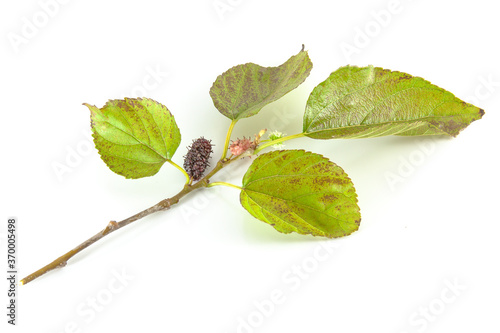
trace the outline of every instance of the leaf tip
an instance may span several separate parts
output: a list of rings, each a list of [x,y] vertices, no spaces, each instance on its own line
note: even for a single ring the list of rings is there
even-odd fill
[[[91,112],[92,114],[97,108],[97,107],[93,105],[91,105],[87,103],[82,103],[82,105],[86,106]]]
[[[94,129],[95,124],[94,122],[94,118],[96,114],[96,111],[98,111],[98,108],[95,106],[91,105],[87,103],[82,103],[82,105],[86,106],[90,111],[91,124],[91,128]]]

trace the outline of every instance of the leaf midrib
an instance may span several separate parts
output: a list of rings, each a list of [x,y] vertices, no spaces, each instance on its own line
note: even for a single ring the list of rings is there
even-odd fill
[[[294,231],[300,234],[304,234],[306,233],[301,226],[296,226],[292,224],[285,220],[280,216],[268,209],[258,203],[251,197],[246,193],[247,198],[253,203],[253,205],[257,206],[260,210],[261,215],[265,218],[266,222],[274,227],[274,225],[266,216],[266,214],[272,215],[277,219],[281,221],[281,223],[290,227],[294,229]],[[312,225],[297,214],[293,211],[291,211],[285,201],[285,204],[290,211],[296,219],[300,219],[304,224],[308,225],[311,230],[308,234],[317,235],[326,235],[325,231],[322,230]]]
[[[374,127],[378,126],[391,124],[396,123],[409,123],[416,122],[420,121],[425,122],[429,125],[446,134],[449,134],[443,131],[429,123],[424,120],[429,119],[441,119],[457,117],[463,115],[455,114],[456,115],[438,116],[429,116],[420,118],[405,120],[389,121],[372,124],[364,125],[359,125],[345,126],[326,129],[322,129],[317,131],[309,132],[303,132],[307,135],[308,134],[340,130],[344,129],[348,129],[360,127]]]
[[[288,209],[292,213],[303,221],[308,225],[314,229],[326,234],[327,232],[316,227],[296,213],[289,207],[288,202],[292,202],[298,205],[306,208],[326,216],[331,219],[337,221],[337,224],[346,234],[347,232],[339,222],[349,223],[350,221],[338,219],[328,214],[324,211],[319,210],[305,204],[291,200],[287,200],[282,198],[273,196],[265,193],[250,190],[250,192],[258,193],[263,195],[279,199],[284,202]],[[281,218],[277,216],[263,206],[259,204],[251,197],[247,193],[247,195],[256,205],[262,209],[264,209],[269,213],[277,217],[287,225],[291,225],[295,228],[298,228],[292,224],[285,221]],[[342,211],[340,214],[342,216],[348,215]]]
[[[121,129],[115,125],[106,120],[100,120],[110,125],[120,131],[136,140],[139,144],[144,146],[148,148],[153,152],[155,153],[161,158],[165,161],[169,159],[165,156],[162,156],[158,151],[150,146],[151,145],[146,144],[137,138],[132,134],[125,131]],[[131,145],[126,145],[114,142],[109,140],[105,138],[96,131],[95,132],[104,140],[113,144],[125,146],[129,146]],[[149,137],[149,132],[148,134],[148,139]]]
[[[253,190],[244,188],[243,191],[247,191],[261,194],[270,197],[274,198],[279,199],[285,202],[291,202],[295,203],[304,207],[308,207],[316,211],[320,212],[321,211],[315,209],[310,206],[306,205],[306,204],[295,201],[295,199],[304,197],[305,195],[296,196],[296,197],[289,199],[287,199],[280,197],[272,195],[271,194]],[[353,198],[350,196],[348,196],[343,193],[345,192],[338,192],[330,191],[336,194],[337,194],[341,195],[347,199],[351,200]],[[308,193],[312,195],[316,193],[331,193],[328,191],[318,191],[320,192]],[[341,214],[344,215],[346,214]]]
[[[370,110],[368,110],[366,115],[360,123],[353,126],[362,126],[362,124],[366,119],[370,115],[374,112],[375,108],[383,102],[396,95],[397,94],[413,89],[437,90],[443,93],[440,89],[429,87],[417,87],[413,86],[405,89],[399,90],[393,93],[382,98],[376,103],[372,106]],[[319,115],[324,113],[324,112],[329,106],[325,106],[321,111],[317,113],[313,119],[309,124],[308,129],[312,127],[314,122]],[[430,113],[434,112],[438,107],[446,103],[446,99],[443,102],[433,107]],[[349,95],[349,94],[341,96],[339,99]],[[422,119],[426,117],[421,117],[417,119]],[[414,119],[406,120],[408,121],[416,120]],[[376,123],[372,125],[380,124],[381,123]],[[333,102],[328,104],[330,105],[334,103]],[[440,116],[434,116],[435,118]],[[428,116],[427,117],[433,117],[433,116]],[[364,87],[367,88],[368,86]]]

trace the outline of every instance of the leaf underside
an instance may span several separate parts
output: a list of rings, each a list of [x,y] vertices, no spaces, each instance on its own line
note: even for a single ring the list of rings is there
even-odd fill
[[[240,196],[240,201],[243,207],[252,215],[258,219],[272,225],[278,231],[284,233],[296,232],[300,234],[307,234],[332,238],[346,236],[357,230],[360,222],[360,212],[357,203],[357,197],[353,184],[345,172],[338,166],[321,155],[301,150],[283,150],[266,153],[260,156],[253,162],[243,178],[243,186]]]
[[[171,158],[180,144],[181,136],[173,116],[165,106],[151,99],[145,98],[126,98],[122,100],[109,100],[102,109],[85,103],[91,112],[91,126],[95,145],[102,159],[112,171],[127,178],[140,178],[155,175],[164,163]]]
[[[423,135],[444,135],[455,136],[472,122],[481,118],[484,111],[457,98],[451,93],[430,83],[424,79],[407,74],[371,66],[367,67],[345,66],[332,73],[329,78],[315,88],[308,99],[303,121],[303,132],[309,137],[317,139],[346,138],[365,138],[392,135],[410,136]]]
[[[264,67],[251,63],[244,64],[233,67],[217,77],[217,78],[210,90],[210,95],[216,108],[225,116],[233,120],[237,120],[255,115],[266,105],[280,98],[300,85],[307,77],[311,71],[312,65],[307,52],[302,50],[297,55],[293,56],[280,66],[276,67]]]

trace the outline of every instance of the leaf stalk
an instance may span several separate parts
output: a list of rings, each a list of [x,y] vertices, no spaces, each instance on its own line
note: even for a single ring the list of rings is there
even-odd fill
[[[306,136],[305,135],[304,133],[299,133],[297,134],[291,135],[280,138],[275,140],[269,141],[261,145],[256,149],[255,148],[254,154],[257,154],[262,150],[269,147],[270,146],[281,143],[285,141],[302,137]]]
[[[186,184],[190,183],[191,180],[190,177],[184,169],[177,164],[171,160],[170,159],[166,161],[175,167],[183,173],[186,178]]]
[[[234,119],[232,120],[227,133],[223,150],[222,154],[221,161],[226,159],[229,145],[230,138],[234,127],[238,120],[236,119]]]

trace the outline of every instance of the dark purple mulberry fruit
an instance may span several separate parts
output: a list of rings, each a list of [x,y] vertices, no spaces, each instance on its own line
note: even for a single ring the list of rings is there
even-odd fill
[[[210,155],[213,151],[211,141],[202,137],[194,141],[188,148],[188,153],[184,157],[184,163],[183,165],[185,170],[192,180],[197,181],[202,177],[204,172],[209,165],[209,161]]]

